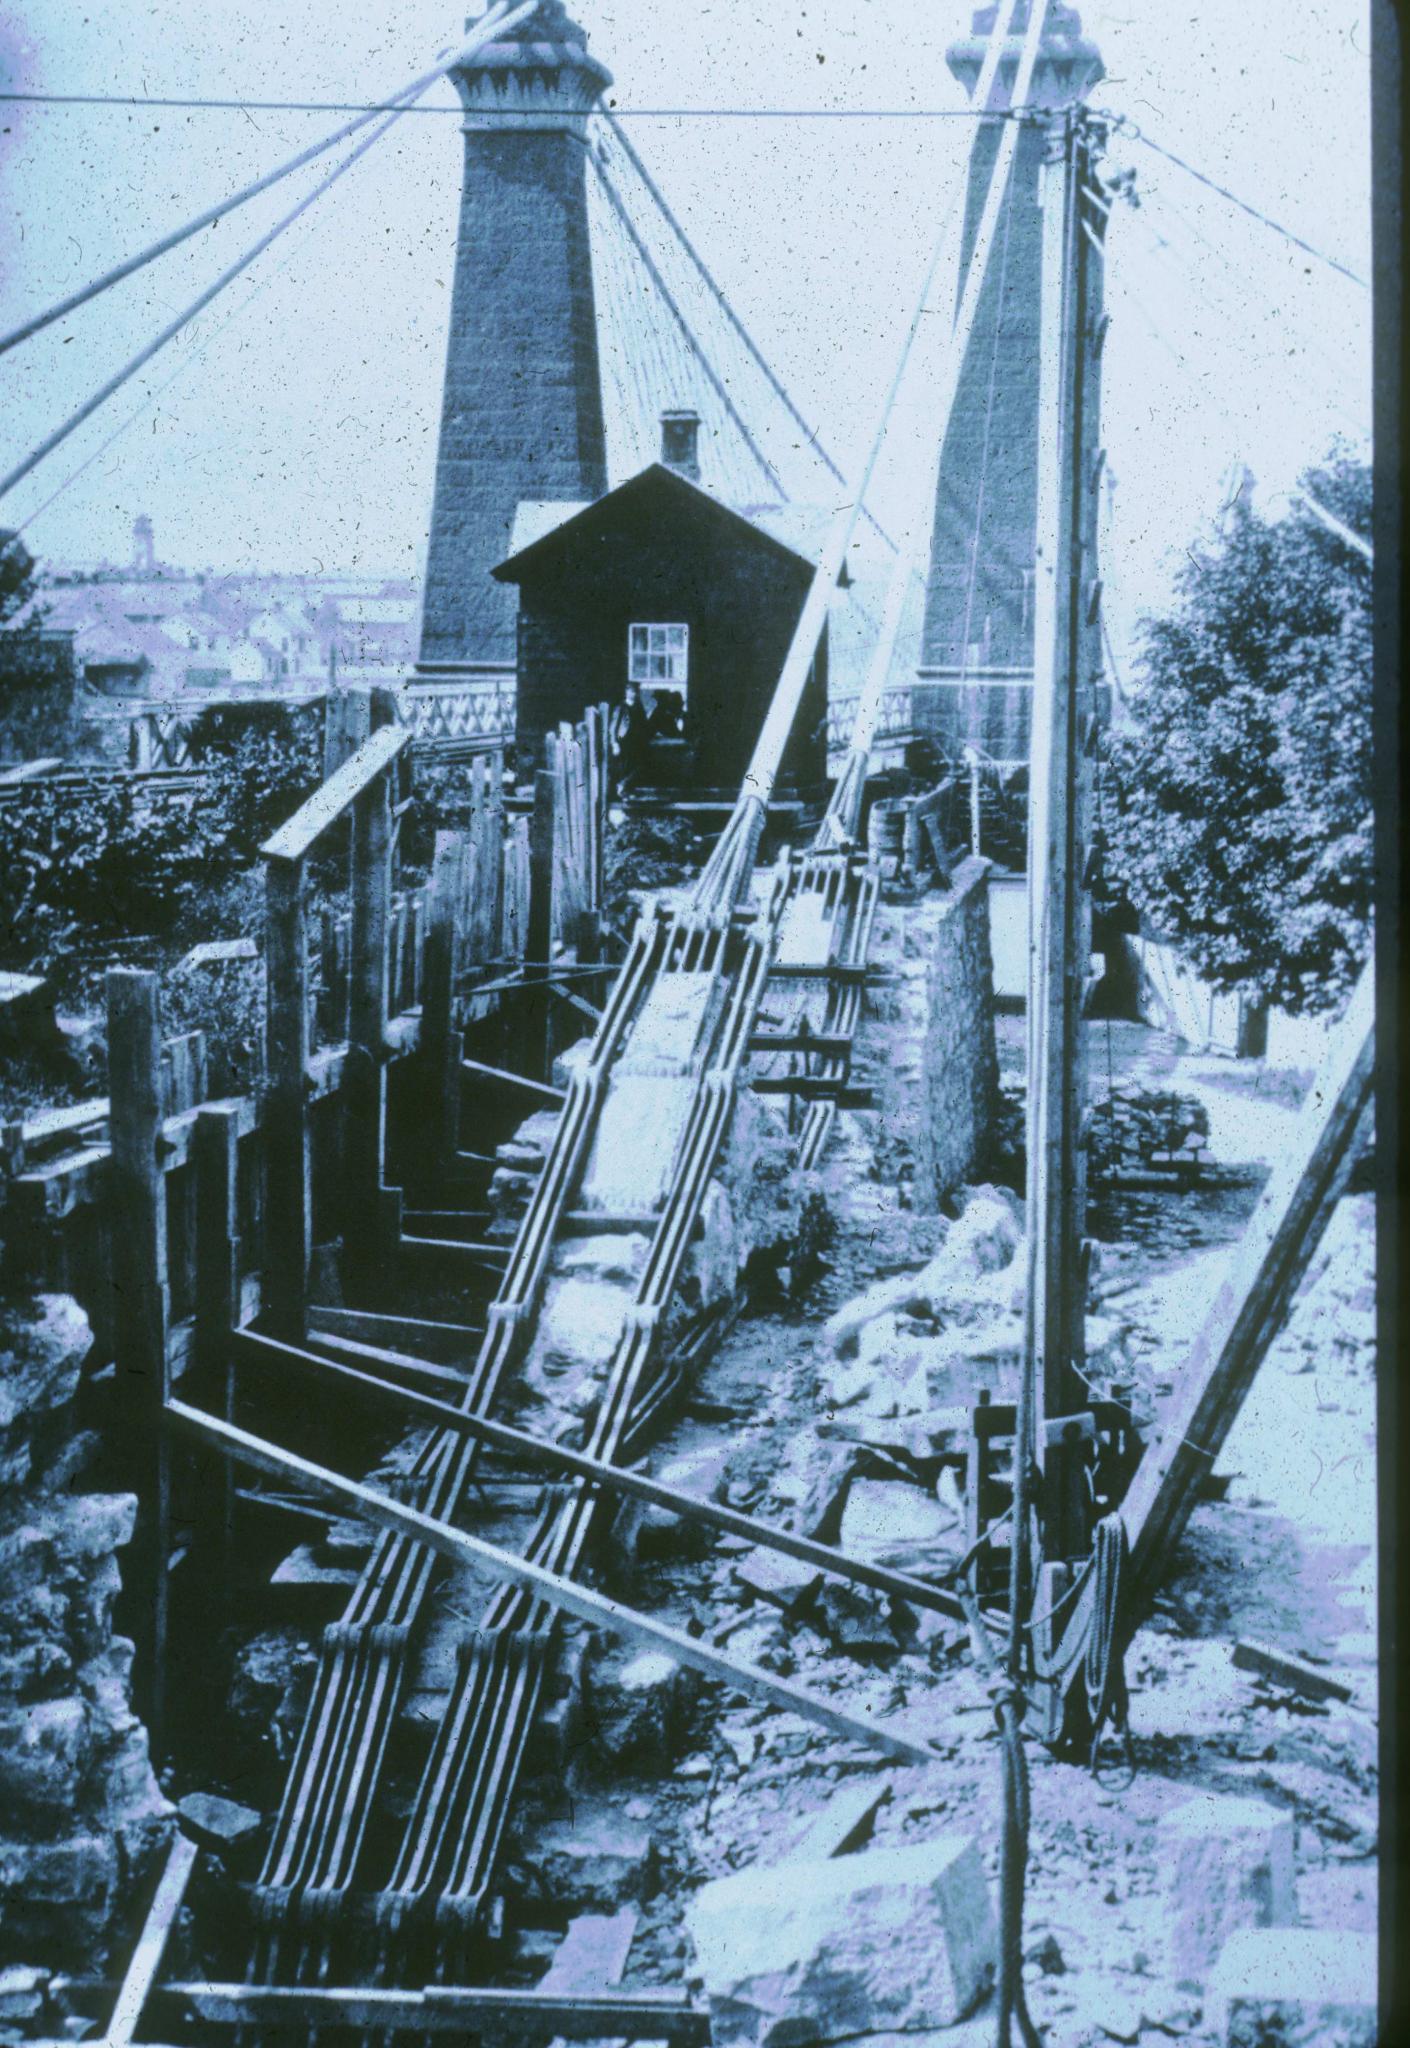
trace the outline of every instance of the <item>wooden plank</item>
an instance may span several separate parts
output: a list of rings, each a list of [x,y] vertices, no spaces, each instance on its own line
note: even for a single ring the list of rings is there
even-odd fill
[[[368,1343],[357,1337],[344,1337],[329,1329],[311,1329],[299,1348],[292,1348],[275,1337],[264,1337],[252,1329],[236,1329],[224,1340],[227,1356],[245,1364],[276,1364],[286,1370],[293,1361],[305,1365],[310,1358],[336,1364],[351,1364],[380,1381],[421,1390],[430,1389],[448,1400],[463,1394],[469,1385],[469,1372],[414,1356],[411,1352],[394,1352],[382,1343]]]
[[[309,1092],[308,952],[302,862],[276,860],[266,868],[266,1078],[261,1113],[266,1152],[266,1197],[264,1263],[269,1313],[276,1327],[292,1337],[302,1333],[311,1253],[311,1176],[308,1124]]]
[[[300,863],[318,839],[384,772],[410,742],[410,730],[388,724],[373,733],[341,767],[260,847],[261,857],[273,863]]]
[[[711,2037],[708,2011],[692,2005],[686,1993],[620,1991],[600,1996],[433,1985],[416,1989],[368,1987],[257,1985],[197,1981],[162,1986],[157,2005],[162,2016],[179,2002],[208,2024],[255,2029],[304,2030],[328,2028],[384,2033],[526,2036],[542,2040],[554,2034],[565,2040],[662,2040],[686,2048],[707,2048]]]
[[[198,1855],[196,1844],[178,1833],[173,1840],[147,1916],[123,1979],[102,2048],[127,2048],[137,2033],[183,1901]]]
[[[1252,1672],[1304,1697],[1320,1701],[1350,1702],[1355,1695],[1352,1687],[1297,1657],[1260,1643],[1240,1640],[1234,1647],[1231,1660],[1235,1668]]]
[[[678,1628],[471,1535],[187,1405],[174,1399],[167,1406],[172,1423],[216,1445],[253,1469],[320,1491],[366,1520],[421,1543],[458,1564],[484,1568],[586,1622],[663,1650],[678,1662],[808,1720],[833,1735],[909,1763],[932,1764],[936,1750],[889,1721],[867,1721],[847,1713],[815,1695]]]
[[[834,1548],[794,1532],[780,1530],[729,1507],[690,1496],[638,1472],[539,1439],[513,1427],[450,1406],[445,1400],[394,1386],[361,1368],[318,1358],[296,1348],[241,1332],[235,1344],[236,1355],[269,1363],[300,1364],[313,1377],[350,1391],[359,1391],[412,1417],[435,1423],[533,1465],[581,1479],[637,1499],[686,1520],[796,1558],[832,1576],[885,1593],[958,1620],[966,1617],[957,1597],[910,1574],[850,1558]],[[413,1358],[383,1353],[383,1365],[409,1375],[420,1363]],[[371,1363],[376,1358],[369,1347],[361,1347]]]
[[[462,1058],[461,1071],[473,1079],[522,1090],[560,1107],[566,1100],[565,1092],[540,1081],[468,1058]]]
[[[161,1757],[164,1729],[170,1505],[170,1470],[163,1407],[171,1391],[166,1335],[170,1307],[167,1262],[166,1186],[157,1153],[162,1120],[159,978],[151,971],[121,968],[109,971],[106,981],[111,1140],[110,1184],[113,1198],[113,1266],[117,1424],[123,1443],[123,1455],[139,1505],[136,1536],[124,1564],[124,1576],[133,1593],[132,1611],[143,1629],[133,1675],[156,1757]]]

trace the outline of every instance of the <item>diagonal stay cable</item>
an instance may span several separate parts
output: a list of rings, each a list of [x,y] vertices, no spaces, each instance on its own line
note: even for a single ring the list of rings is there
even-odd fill
[[[597,153],[592,153],[591,161],[611,204],[664,303],[700,364],[709,382],[772,488],[786,501],[789,495],[781,478],[758,443],[703,348],[632,219],[610,172]]]
[[[1253,219],[1277,233],[1291,244],[1364,289],[1369,289],[1367,281],[1341,261],[1319,249],[1202,172],[1172,151],[1156,141],[1124,116],[1103,113],[1101,117],[1111,119],[1120,132],[1140,142],[1210,189]]]
[[[201,214],[0,337],[0,356],[212,225],[356,133],[383,110],[396,117],[408,109],[451,68],[501,31],[517,24],[532,12],[533,0],[506,12],[503,0],[498,0],[465,43],[440,52],[433,67],[411,82],[382,107],[363,109],[355,118]]]
[[[394,113],[371,131],[287,213],[243,253],[96,392],[0,480],[0,498],[4,497],[133,377],[138,374],[183,327],[217,297],[387,133],[398,117]]]
[[[642,158],[622,128],[618,116],[610,112],[605,115],[608,128],[654,204],[745,349],[801,433],[807,447],[813,451],[836,481],[846,484],[845,474],[822,442],[819,431],[809,423],[751,335],[664,196]],[[887,546],[895,551],[897,544],[869,511],[866,516]]]

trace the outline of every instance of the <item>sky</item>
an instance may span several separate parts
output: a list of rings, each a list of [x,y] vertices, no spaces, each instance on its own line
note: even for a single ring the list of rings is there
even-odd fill
[[[420,571],[429,517],[460,173],[460,124],[451,113],[409,116],[150,367],[0,504],[42,561],[128,560],[133,516],[152,515],[160,557],[184,568]],[[573,10],[616,79],[611,95],[637,148],[766,354],[849,475],[864,455],[939,223],[962,180],[970,123],[915,117],[967,103],[943,56],[971,15],[957,0],[816,0],[786,9],[749,0],[579,0]],[[1116,206],[1109,235],[1103,431],[1108,457],[1102,568],[1117,655],[1128,661],[1136,616],[1163,601],[1174,569],[1209,526],[1237,464],[1248,464],[1267,506],[1340,434],[1363,449],[1370,412],[1370,294],[1230,205],[1129,134],[1117,135],[1107,169],[1136,168],[1140,207]],[[1200,11],[1174,0],[1110,0],[1080,9],[1107,67],[1093,99],[1358,274],[1370,278],[1369,58],[1365,0],[1226,0]],[[0,0],[0,84],[12,91],[338,100],[386,96],[459,35],[462,13],[435,0],[342,0],[332,29],[326,0],[231,0],[219,10],[162,0],[106,14],[86,0]],[[328,113],[0,105],[0,328],[58,297],[336,125]],[[33,446],[313,183],[313,168],[0,360],[0,469]],[[920,378],[902,402],[885,487],[925,517],[939,431]],[[454,108],[444,83],[426,104]]]

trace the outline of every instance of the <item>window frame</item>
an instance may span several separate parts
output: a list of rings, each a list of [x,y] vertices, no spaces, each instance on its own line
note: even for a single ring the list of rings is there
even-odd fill
[[[635,620],[628,624],[627,680],[646,690],[676,689],[685,700],[689,685],[690,629],[686,621]]]

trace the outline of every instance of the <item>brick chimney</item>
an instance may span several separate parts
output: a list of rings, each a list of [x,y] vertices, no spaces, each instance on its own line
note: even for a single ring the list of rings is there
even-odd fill
[[[514,675],[517,593],[489,575],[508,554],[515,509],[522,500],[591,501],[607,489],[606,460],[585,182],[588,114],[612,80],[559,0],[542,0],[533,15],[451,74],[466,112],[463,188],[423,611],[420,668],[430,673]]]
[[[694,410],[686,409],[665,410],[661,415],[661,464],[696,483],[701,479],[698,444],[700,417]]]
[[[940,467],[919,674],[937,686],[919,693],[916,711],[951,756],[972,744],[999,761],[1026,761],[1029,742],[1033,644],[1041,227],[1039,177],[1045,142],[1041,123],[1024,123],[1015,153],[1008,221],[1001,208]],[[1034,74],[1031,102],[1055,110],[1080,100],[1104,76],[1100,56],[1073,8],[1052,0]],[[971,155],[962,262],[968,263],[1002,126],[998,119],[977,123]],[[953,43],[946,56],[952,71],[972,93],[998,9],[991,4],[975,11],[971,34]],[[996,75],[991,110],[1009,106],[1029,9],[1021,3]]]

